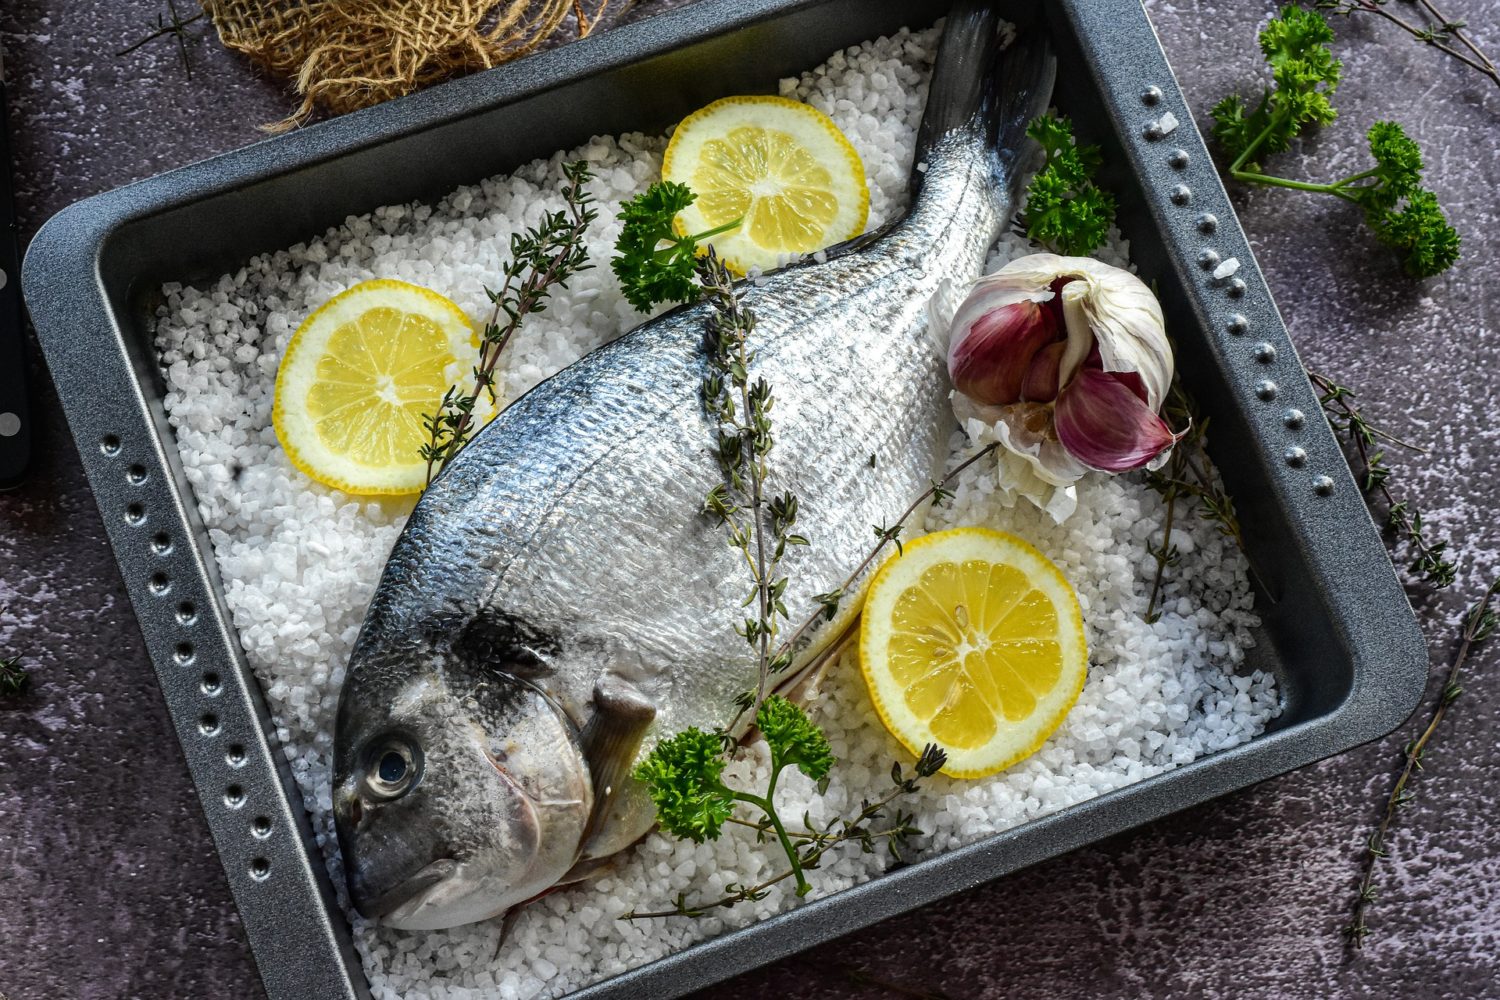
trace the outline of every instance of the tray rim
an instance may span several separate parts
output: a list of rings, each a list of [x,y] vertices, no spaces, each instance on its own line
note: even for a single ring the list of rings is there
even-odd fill
[[[735,0],[700,0],[688,7],[287,135],[266,140],[86,199],[56,214],[33,239],[23,264],[22,288],[136,613],[268,996],[369,996],[300,798],[233,627],[224,615],[215,566],[193,528],[195,500],[174,483],[164,448],[176,445],[152,409],[127,353],[125,321],[113,308],[100,264],[108,241],[131,222],[320,161],[428,128],[817,4],[822,0],[766,0],[748,12]],[[1305,534],[1309,562],[1326,570],[1353,570],[1353,586],[1325,591],[1354,666],[1349,696],[1332,711],[1208,757],[712,939],[571,994],[581,998],[678,995],[1023,867],[1358,745],[1393,730],[1415,709],[1427,681],[1427,648],[1347,466],[1342,459],[1288,472],[1271,486],[1280,504],[1321,504],[1321,516],[1352,530],[1352,535]],[[1089,67],[1119,129],[1130,166],[1150,191],[1152,178],[1191,184],[1192,210],[1160,198],[1150,208],[1220,366],[1263,377],[1248,356],[1249,338],[1224,325],[1244,313],[1254,317],[1255,340],[1272,344],[1283,359],[1266,405],[1254,411],[1255,442],[1266,449],[1287,403],[1318,413],[1317,401],[1140,0],[1064,0],[1055,4],[1085,44],[1107,30],[1110,45],[1094,48]],[[1243,262],[1237,282],[1216,284],[1188,257],[1206,243]],[[272,821],[273,835],[261,843],[245,834],[245,812],[225,800],[229,780]],[[183,683],[184,667],[218,672],[223,690],[212,696]],[[1315,419],[1297,438],[1326,460],[1332,432]],[[1169,143],[1150,124],[1170,109],[1181,122]],[[1192,219],[1206,211],[1219,217],[1215,235],[1194,237]],[[190,590],[198,610],[190,623],[170,607]],[[233,741],[243,746],[243,765],[229,765],[219,750]],[[96,395],[101,370],[121,386],[118,396]],[[1169,146],[1187,150],[1187,170],[1165,163]],[[258,879],[250,865],[269,857],[275,878]],[[1315,469],[1333,483],[1328,496],[1310,488]],[[153,529],[168,536],[165,552],[144,542]],[[1245,389],[1259,394],[1265,377]],[[203,715],[214,709],[213,733]]]

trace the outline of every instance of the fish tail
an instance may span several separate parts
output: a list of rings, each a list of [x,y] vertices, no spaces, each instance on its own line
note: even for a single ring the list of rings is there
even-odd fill
[[[1012,44],[1005,46],[1005,23],[992,0],[959,0],[948,15],[929,89],[928,103],[917,140],[912,186],[914,192],[922,185],[922,166],[949,135],[960,130],[977,132],[992,171],[996,192],[1005,192],[1012,205],[1016,197],[1017,165],[1028,145],[1026,130],[1030,122],[1045,111],[1050,102],[1057,64],[1042,25],[1022,29]]]

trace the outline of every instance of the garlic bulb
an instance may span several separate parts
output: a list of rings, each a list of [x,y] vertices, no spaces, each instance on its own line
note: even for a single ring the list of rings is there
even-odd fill
[[[1042,253],[1020,258],[975,282],[951,323],[948,359],[959,417],[994,426],[992,437],[1031,466],[1031,474],[1056,487],[1068,487],[1090,469],[1114,474],[1164,462],[1177,438],[1159,414],[1173,377],[1173,359],[1159,303],[1146,284],[1129,272],[1093,259]]]

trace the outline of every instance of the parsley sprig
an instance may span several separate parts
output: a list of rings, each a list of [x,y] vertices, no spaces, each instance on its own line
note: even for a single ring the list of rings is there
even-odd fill
[[[890,823],[880,824],[893,800],[916,790],[919,781],[939,772],[947,757],[937,746],[927,746],[909,777],[898,762],[892,765],[892,788],[881,799],[863,801],[861,811],[851,819],[837,818],[820,828],[804,815],[802,828],[788,827],[776,808],[775,796],[779,781],[787,768],[795,768],[824,787],[835,760],[825,735],[796,704],[779,695],[770,695],[761,704],[755,719],[771,753],[771,773],[764,794],[731,787],[723,777],[729,754],[719,734],[690,728],[662,742],[635,770],[635,777],[647,785],[663,830],[696,843],[718,839],[727,822],[752,827],[763,839],[772,835],[788,858],[786,868],[757,884],[728,883],[724,896],[706,903],[691,903],[680,893],[670,910],[629,912],[622,919],[636,920],[675,916],[701,916],[710,911],[764,898],[773,886],[791,877],[800,898],[813,890],[805,872],[816,869],[825,853],[844,843],[859,843],[864,853],[874,853],[878,841],[884,841],[895,860],[900,860],[908,838],[920,834],[911,815],[897,811]],[[750,820],[734,815],[739,806],[750,806],[759,816]]]
[[[1328,46],[1334,33],[1320,14],[1289,5],[1259,34],[1260,46],[1274,81],[1253,106],[1238,94],[1226,97],[1211,109],[1215,122],[1212,134],[1231,161],[1227,172],[1238,181],[1331,195],[1359,206],[1377,239],[1400,252],[1406,272],[1416,278],[1432,277],[1452,266],[1459,256],[1461,238],[1448,222],[1434,194],[1422,187],[1423,158],[1419,147],[1396,122],[1378,121],[1366,133],[1374,167],[1330,183],[1303,181],[1267,174],[1261,164],[1262,158],[1286,151],[1304,129],[1333,123],[1339,115],[1330,101],[1341,81],[1342,65]]]
[[[1042,146],[1046,161],[1029,182],[1027,204],[1019,222],[1029,238],[1055,252],[1067,255],[1089,255],[1104,243],[1115,216],[1116,204],[1114,196],[1098,187],[1092,179],[1103,161],[1100,147],[1076,143],[1070,119],[1048,113],[1037,118],[1028,126],[1027,134]]]
[[[642,313],[663,302],[687,303],[697,301],[702,293],[697,276],[697,258],[701,244],[710,238],[738,227],[742,222],[738,219],[695,235],[681,235],[676,232],[674,221],[677,215],[695,202],[697,195],[683,183],[663,181],[653,184],[642,194],[624,204],[619,214],[623,226],[616,243],[616,255],[610,263],[627,301]]]

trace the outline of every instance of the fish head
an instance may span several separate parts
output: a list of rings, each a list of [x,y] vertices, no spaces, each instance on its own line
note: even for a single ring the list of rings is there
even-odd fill
[[[419,668],[383,673],[409,678],[398,684],[361,685],[353,670],[341,698],[336,732],[333,801],[337,835],[354,904],[363,915],[402,930],[433,930],[488,919],[553,887],[578,858],[593,804],[592,784],[575,725],[537,685],[497,670],[472,668],[453,654],[429,653]]]

